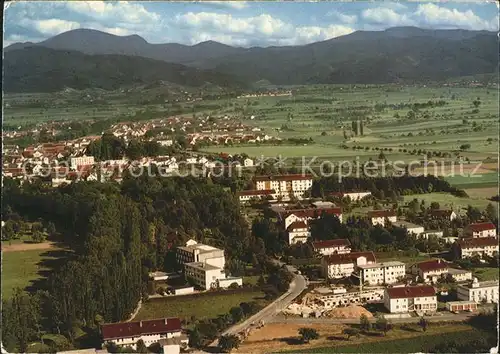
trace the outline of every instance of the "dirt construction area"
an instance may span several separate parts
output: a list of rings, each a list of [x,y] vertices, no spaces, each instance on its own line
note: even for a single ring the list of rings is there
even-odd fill
[[[298,349],[303,349],[311,346],[307,344],[302,344],[298,341],[299,336],[298,332],[300,328],[306,327],[316,329],[320,335],[319,339],[314,341],[314,347],[324,343],[329,343],[336,338],[343,338],[342,330],[346,327],[342,325],[326,324],[314,324],[307,326],[299,324],[286,324],[272,323],[264,326],[263,328],[252,331],[248,337],[234,353],[266,353],[275,352],[283,350],[292,350],[296,344]]]
[[[365,315],[368,318],[373,318],[373,314],[367,310],[363,307],[355,305],[350,305],[346,307],[338,307],[326,312],[324,316],[332,318],[345,319],[359,319],[361,315]]]
[[[50,242],[43,242],[41,243],[21,243],[13,244],[9,245],[9,244],[2,243],[1,251],[4,252],[28,251],[33,250],[38,250],[51,249],[55,247],[54,243]]]

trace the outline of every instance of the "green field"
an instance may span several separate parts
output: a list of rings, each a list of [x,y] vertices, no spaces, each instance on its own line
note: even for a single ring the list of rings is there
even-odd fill
[[[492,335],[466,326],[461,326],[464,328],[457,328],[455,332],[449,332],[444,335],[438,331],[429,330],[424,334],[414,337],[388,340],[384,338],[376,342],[357,343],[357,344],[333,346],[290,351],[298,353],[415,353],[424,352],[444,342],[462,342],[465,340],[471,340],[489,337],[493,344],[496,341]]]
[[[48,262],[56,260],[58,258],[51,256],[50,250],[31,250],[27,251],[2,252],[2,296],[6,298],[10,297],[14,288],[19,287],[23,289],[29,286],[35,281],[44,278],[43,272],[51,270],[49,266],[42,264]]]
[[[489,173],[479,174],[472,176],[459,176],[447,177],[444,179],[451,184],[459,188],[478,188],[493,187],[498,186],[498,181],[499,183],[498,176],[500,175],[496,172]]]
[[[482,281],[494,280],[498,280],[499,278],[499,272],[498,268],[490,268],[484,267],[486,268],[474,268],[473,273],[473,275]]]
[[[428,205],[433,202],[437,202],[440,204],[440,208],[451,208],[455,210],[460,210],[460,212],[464,212],[468,205],[481,209],[485,209],[489,203],[493,203],[498,205],[498,203],[492,202],[484,198],[467,198],[457,197],[452,195],[448,193],[431,193],[427,194],[412,195],[404,196],[404,202],[406,203],[416,198],[420,201],[424,200],[427,206]]]
[[[228,313],[231,308],[237,306],[242,302],[258,301],[262,303],[264,302],[263,298],[264,294],[259,291],[250,290],[245,292],[224,294],[224,292],[216,294],[207,293],[200,296],[181,296],[158,299],[153,299],[143,304],[141,309],[134,320],[152,319],[166,317],[191,318],[192,315],[198,319],[213,318]]]

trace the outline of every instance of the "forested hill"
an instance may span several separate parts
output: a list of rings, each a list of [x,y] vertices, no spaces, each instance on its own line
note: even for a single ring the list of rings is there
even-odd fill
[[[109,90],[116,89],[126,86],[152,83],[161,80],[186,86],[198,87],[207,84],[211,84],[225,88],[238,88],[245,87],[244,82],[231,75],[222,74],[212,70],[204,70],[173,63],[132,56],[116,55],[88,55],[74,51],[55,50],[38,46],[34,46],[6,52],[4,56],[4,80],[3,85],[5,92],[49,92],[58,91],[68,87],[74,89],[99,88]]]
[[[220,84],[231,81],[234,76],[250,83],[265,80],[277,85],[319,83],[392,83],[404,82],[413,83],[445,80],[450,78],[498,72],[498,38],[496,32],[460,30],[431,30],[412,27],[397,27],[379,31],[357,31],[348,35],[306,45],[275,47],[257,47],[247,48],[233,47],[212,41],[205,42],[190,46],[172,43],[162,44],[150,44],[137,35],[121,37],[89,29],[80,29],[63,33],[39,43],[17,43],[5,48],[7,61],[11,53],[30,47],[75,51],[86,54],[105,56],[107,64],[116,59],[119,70],[112,68],[108,71],[97,70],[96,74],[105,74],[100,81],[91,76],[86,65],[80,65],[81,59],[76,59],[79,65],[59,67],[64,72],[73,69],[81,78],[76,82],[81,85],[90,83],[110,86],[151,79],[146,66],[151,65],[158,70],[159,64],[146,61],[141,63],[135,78],[123,72],[123,56],[135,56],[181,64],[200,69],[212,69],[230,76],[214,77],[210,74],[197,71],[197,80],[191,75],[184,74],[176,76],[169,75],[176,84],[186,75],[186,83],[197,84],[201,81],[208,81]],[[172,65],[169,70],[189,71]],[[46,67],[43,54],[41,59],[42,67]],[[29,65],[38,65],[34,57]],[[16,59],[21,55],[35,52],[19,52]],[[43,77],[51,79],[51,71]],[[65,79],[72,76],[66,72]]]

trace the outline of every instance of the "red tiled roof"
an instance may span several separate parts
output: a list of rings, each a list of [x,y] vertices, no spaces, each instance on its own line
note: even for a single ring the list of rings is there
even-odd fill
[[[458,245],[462,248],[470,248],[481,247],[498,245],[498,239],[495,237],[480,237],[478,238],[474,238],[462,239],[458,241]]]
[[[241,191],[237,193],[238,196],[243,195],[270,195],[275,193],[275,190],[244,190],[246,191]]]
[[[314,249],[319,249],[336,247],[343,246],[350,246],[350,243],[348,239],[336,239],[332,240],[318,241],[312,243]]]
[[[285,218],[293,214],[299,217],[304,218],[308,217],[311,218],[318,217],[322,215],[324,213],[332,215],[341,215],[342,213],[342,209],[338,207],[334,207],[336,208],[316,208],[302,209],[298,209],[288,210],[282,213],[281,217]]]
[[[303,221],[295,221],[288,226],[287,230],[301,229],[306,228],[307,228],[307,224]]]
[[[343,264],[354,263],[358,257],[366,257],[367,261],[370,262],[376,262],[376,259],[374,254],[371,250],[367,252],[356,252],[344,254],[336,254],[328,256],[325,256],[324,258],[328,264]]]
[[[407,286],[405,287],[397,287],[387,288],[387,292],[390,299],[406,298],[427,297],[431,297],[436,295],[435,289],[431,286]]]
[[[453,210],[449,210],[438,209],[434,210],[431,210],[431,215],[439,217],[450,217],[453,212]]]
[[[101,326],[102,333],[104,341],[112,339],[119,338],[137,337],[144,334],[152,334],[169,333],[181,331],[181,322],[179,318],[165,318],[163,319],[159,319],[142,321],[119,323],[105,324]]]
[[[448,266],[445,261],[444,261],[440,259],[432,259],[434,260],[425,261],[417,263],[416,265],[421,271],[425,272],[442,269],[448,269]]]
[[[474,232],[480,232],[482,231],[495,229],[495,225],[493,223],[489,222],[483,222],[485,223],[481,223],[471,224],[466,227]]]
[[[291,174],[289,175],[285,175],[265,176],[257,176],[255,177],[255,181],[268,181],[272,180],[281,181],[305,180],[312,180],[313,176],[311,175],[295,174]]]
[[[379,217],[389,217],[396,216],[396,214],[394,210],[374,210],[368,212],[368,216],[372,218]]]

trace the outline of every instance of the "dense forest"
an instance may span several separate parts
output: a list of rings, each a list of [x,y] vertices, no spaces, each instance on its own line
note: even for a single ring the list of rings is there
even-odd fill
[[[253,241],[247,226],[240,213],[237,201],[221,187],[205,179],[187,178],[171,178],[165,179],[145,177],[135,178],[125,176],[121,185],[84,182],[53,189],[46,188],[41,184],[26,184],[19,186],[14,180],[4,179],[2,220],[22,219],[54,223],[62,242],[72,250],[73,256],[67,258],[63,264],[53,270],[45,283],[38,287],[38,292],[27,295],[19,291],[9,300],[3,300],[2,337],[4,346],[10,351],[26,351],[28,343],[40,339],[43,332],[63,334],[71,341],[78,330],[96,330],[100,323],[118,321],[128,318],[147,289],[148,271],[158,268],[168,269],[175,267],[174,247],[191,238],[225,249],[229,264],[234,260],[252,261],[255,248],[260,244]]]

